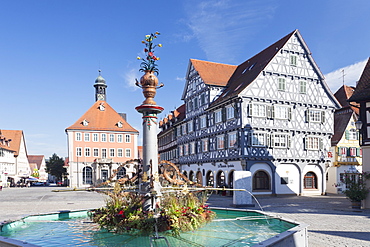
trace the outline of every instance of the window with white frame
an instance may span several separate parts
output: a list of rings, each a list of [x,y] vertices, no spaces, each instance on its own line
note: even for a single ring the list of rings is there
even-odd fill
[[[233,115],[235,115],[235,111],[234,107],[230,106],[229,106],[227,107],[226,108],[226,118],[227,120],[232,119],[236,116]]]
[[[93,142],[98,142],[99,141],[98,136],[98,134],[97,133],[93,133]]]
[[[285,91],[286,89],[286,83],[285,78],[278,78],[278,90],[281,91]]]
[[[81,141],[82,139],[81,135],[83,135],[79,132],[77,132],[75,138],[76,136],[76,141]]]
[[[109,149],[110,157],[115,157],[115,149],[114,148],[111,148]]]
[[[357,140],[358,138],[358,131],[357,133],[356,129],[352,129],[354,128],[347,130],[346,129],[345,136],[347,140]]]
[[[306,81],[300,81],[299,86],[299,93],[304,94],[308,93],[307,92],[307,88]]]
[[[271,137],[271,146],[275,148],[286,148],[290,147],[290,136],[287,134],[273,134]]]
[[[90,133],[84,133],[84,141],[86,142],[90,142]]]
[[[187,123],[188,128],[188,132],[190,133],[193,132],[193,121],[192,120]]]
[[[297,56],[295,55],[291,55],[290,58],[290,65],[293,66],[297,66]]]
[[[103,133],[101,135],[101,140],[102,142],[106,142],[107,140],[107,134]]]
[[[126,134],[125,137],[125,142],[127,143],[131,143],[131,135],[130,134]]]
[[[123,157],[123,149],[122,148],[118,148],[117,151],[117,157]]]
[[[191,142],[190,145],[190,154],[195,154],[195,142]]]
[[[186,135],[187,131],[186,133],[186,126],[184,123],[182,126],[182,135]]]
[[[310,122],[314,122],[321,123],[325,122],[325,112],[321,110],[319,110],[309,109],[308,112],[308,121]]]
[[[222,110],[220,109],[216,111],[215,112],[215,123],[223,122],[222,121]]]
[[[123,135],[122,134],[118,134],[117,137],[117,141],[118,143],[122,143],[123,141]]]
[[[229,148],[236,147],[237,143],[237,134],[236,132],[232,132],[228,134],[228,146]]]
[[[200,119],[200,128],[205,128],[206,127],[206,123],[207,119],[206,116],[201,116]]]
[[[350,147],[349,154],[350,156],[355,157],[357,154],[357,148],[355,147]]]
[[[274,105],[272,109],[273,109],[273,117],[277,119],[291,119],[291,107],[288,106]]]
[[[203,94],[205,93],[201,94],[200,100],[200,104],[203,105],[205,104],[205,94]]]
[[[101,153],[101,158],[105,159],[106,157],[107,159],[107,149],[106,148],[102,148],[101,152],[102,154]]]
[[[98,148],[94,148],[93,151],[93,155],[94,157],[98,157],[99,155],[99,149]]]
[[[179,157],[183,156],[183,147],[184,146],[180,145],[178,147],[179,152],[178,150],[179,156]]]
[[[208,139],[202,139],[201,143],[202,141],[202,151],[204,152],[208,152]]]
[[[76,150],[76,155],[77,157],[81,157],[82,155],[82,148],[81,147],[77,147]]]
[[[189,153],[189,144],[184,144],[184,155],[188,155]]]
[[[109,142],[114,142],[115,141],[115,137],[114,134],[109,134]]]
[[[131,149],[127,148],[126,150],[125,148],[125,157],[129,157],[127,158],[131,157]]]
[[[224,135],[220,135],[218,136],[217,137],[217,149],[224,149],[225,145],[224,147],[225,144],[224,141]]]
[[[317,150],[321,149],[322,145],[322,139],[319,137],[309,136],[305,138],[305,148],[308,150]]]
[[[89,148],[85,148],[85,157],[90,157],[91,155],[91,149]]]
[[[267,140],[269,137],[267,133],[259,132],[254,132],[249,134],[250,138],[250,144],[251,146],[260,147],[269,146],[266,144],[268,144]]]
[[[264,104],[253,103],[249,105],[249,116],[260,117],[267,117],[267,106],[268,105]]]

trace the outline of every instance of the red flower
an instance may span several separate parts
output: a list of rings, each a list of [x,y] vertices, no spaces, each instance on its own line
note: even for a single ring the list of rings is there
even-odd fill
[[[144,52],[148,52],[148,48],[147,50],[145,47]]]
[[[124,215],[124,213],[121,209],[118,214],[120,215]]]
[[[152,57],[153,56],[153,52],[149,52],[148,55],[148,56]]]

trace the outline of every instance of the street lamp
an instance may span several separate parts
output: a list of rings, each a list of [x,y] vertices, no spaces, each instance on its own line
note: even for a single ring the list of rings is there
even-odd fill
[[[361,147],[362,142],[361,144],[361,132],[362,126],[363,124],[361,120],[357,120],[355,123],[356,130],[358,131],[358,136],[359,144]]]

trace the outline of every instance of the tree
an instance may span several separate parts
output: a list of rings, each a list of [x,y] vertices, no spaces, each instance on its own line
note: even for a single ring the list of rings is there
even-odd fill
[[[57,179],[57,180],[61,181],[63,176],[65,176],[67,172],[66,168],[62,167],[64,166],[64,162],[63,158],[60,158],[55,152],[49,159],[46,163],[46,172],[56,177]]]

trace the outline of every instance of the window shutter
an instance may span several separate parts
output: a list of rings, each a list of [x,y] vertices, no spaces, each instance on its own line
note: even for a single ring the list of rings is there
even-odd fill
[[[222,108],[222,121],[225,122],[226,120],[226,108]]]
[[[267,118],[273,118],[274,117],[273,113],[274,109],[274,106],[266,106],[267,116]]]
[[[248,107],[249,109],[249,116],[253,116],[253,107],[252,103],[249,103]]]
[[[233,107],[234,109],[234,118],[237,118],[238,116],[238,105],[236,102]]]
[[[351,156],[351,148],[349,148],[351,147],[347,148],[347,156]]]
[[[347,129],[345,132],[345,139],[348,140],[349,140],[349,131]]]
[[[321,114],[321,118],[322,116],[321,121],[323,123],[325,123],[325,111],[322,111]]]
[[[322,150],[323,148],[323,142],[322,138],[319,138],[319,149]]]
[[[287,148],[290,148],[291,146],[291,136],[289,135],[285,136],[287,137]]]
[[[249,131],[247,137],[248,135],[248,146],[252,146],[252,133],[250,132]]]
[[[292,118],[292,109],[290,106],[288,109],[288,120],[291,120]]]
[[[268,144],[271,144],[267,146],[275,147],[275,138],[273,137],[275,137],[273,134],[269,136],[271,137],[267,139],[270,139],[270,143]]]
[[[305,114],[306,122],[310,122],[309,119],[310,121],[309,116],[309,110],[308,108],[305,112]]]
[[[209,127],[209,118],[208,113],[205,117],[206,127]]]
[[[229,145],[228,141],[229,137],[228,139],[228,134],[225,134],[224,137],[224,149],[227,149]]]

